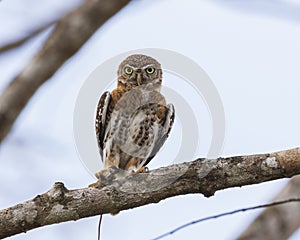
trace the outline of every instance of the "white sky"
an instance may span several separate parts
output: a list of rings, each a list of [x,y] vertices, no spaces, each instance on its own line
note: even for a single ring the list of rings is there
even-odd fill
[[[0,209],[22,202],[48,190],[55,181],[63,181],[69,189],[83,187],[94,181],[81,163],[75,150],[72,133],[72,117],[76,97],[81,85],[92,71],[102,62],[111,57],[129,50],[152,47],[171,49],[192,58],[208,73],[220,93],[225,109],[227,125],[223,156],[266,152],[299,146],[300,114],[298,110],[300,83],[299,57],[300,53],[300,4],[296,1],[279,1],[263,0],[257,1],[159,0],[150,1],[141,0],[134,1],[100,29],[78,53],[60,69],[52,79],[40,88],[18,120],[11,134],[2,145],[0,149]],[[154,204],[123,212],[116,216],[105,216],[102,227],[102,240],[121,239],[150,239],[189,221],[214,214],[264,203],[272,199],[287,181],[286,179],[258,185],[225,190],[216,193],[214,197],[207,199],[200,195],[180,196]],[[61,1],[55,0],[38,1],[4,0],[0,2],[0,44],[22,35],[37,25],[62,14],[80,1],[76,0]],[[166,239],[234,239],[260,211],[255,211],[235,215],[202,223],[186,229]],[[34,230],[11,238],[16,239],[48,240],[53,239],[96,239],[98,216]],[[0,55],[0,91],[20,70],[38,49],[48,33],[44,33],[14,51]],[[290,239],[300,239],[300,232]],[[200,148],[199,156],[205,155]],[[168,156],[167,146],[164,154]]]

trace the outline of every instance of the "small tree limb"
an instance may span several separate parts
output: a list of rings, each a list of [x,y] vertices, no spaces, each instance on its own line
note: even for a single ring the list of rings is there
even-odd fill
[[[56,183],[52,189],[45,193],[37,196],[33,199],[18,205],[0,211],[0,239],[43,226],[97,215],[101,214],[112,213],[153,203],[156,203],[164,199],[174,196],[193,193],[201,193],[208,197],[212,195],[218,190],[263,182],[287,177],[291,177],[300,173],[300,148],[296,148],[288,150],[274,153],[222,158],[212,160],[204,159],[198,159],[192,162],[178,164],[154,170],[149,173],[132,174],[124,178],[120,178],[115,180],[110,184],[101,189],[91,187],[74,190],[69,190],[61,183]]]
[[[23,37],[16,40],[3,45],[4,46],[0,46],[0,54],[18,47],[25,43],[26,42],[30,39],[34,37],[48,28],[56,22],[57,21],[53,21],[51,22],[45,23],[45,24],[38,27],[32,31],[28,33],[24,36]]]
[[[39,52],[33,58],[20,74],[11,82],[0,96],[0,143],[9,132],[14,122],[31,97],[43,83],[51,77],[63,64],[67,60],[76,53],[83,44],[91,37],[93,33],[113,15],[125,6],[131,0],[90,0],[84,2],[81,6],[58,21],[55,28]]]
[[[269,208],[264,210],[248,227],[238,238],[240,240],[257,240],[261,239],[268,240],[275,240],[288,239],[300,226],[300,203],[292,203],[294,204],[279,205],[275,207]],[[300,176],[296,176],[291,179],[281,192],[277,195],[273,201],[279,201],[283,199],[287,199],[291,198],[300,197]]]

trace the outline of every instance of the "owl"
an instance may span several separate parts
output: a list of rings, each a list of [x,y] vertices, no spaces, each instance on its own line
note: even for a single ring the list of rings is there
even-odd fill
[[[162,81],[162,71],[160,63],[152,57],[144,55],[132,55],[128,57],[119,65],[118,72],[117,88],[110,92],[104,92],[99,100],[96,113],[95,124],[96,137],[98,142],[99,150],[105,169],[112,167],[136,173],[147,172],[146,165],[150,162],[160,149],[166,140],[169,134],[173,124],[175,115],[174,107],[171,103],[167,105],[164,97],[160,92]],[[99,178],[100,171],[96,176]]]

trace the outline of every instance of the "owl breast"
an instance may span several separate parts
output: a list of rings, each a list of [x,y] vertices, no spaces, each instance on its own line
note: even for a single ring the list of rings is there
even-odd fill
[[[130,170],[135,170],[141,168],[149,158],[153,157],[156,153],[155,147],[165,133],[163,125],[167,109],[166,109],[164,97],[157,91],[146,91],[143,89],[133,89],[122,96],[122,97],[115,106],[106,129],[103,154],[104,162],[115,162],[121,169]]]

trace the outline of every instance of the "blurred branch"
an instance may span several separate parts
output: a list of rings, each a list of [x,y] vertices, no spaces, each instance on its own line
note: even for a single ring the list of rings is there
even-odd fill
[[[156,203],[164,199],[174,196],[193,193],[202,193],[207,197],[211,196],[218,190],[234,187],[238,187],[293,176],[300,173],[300,148],[294,148],[289,150],[273,153],[244,156],[239,156],[210,160],[201,158],[191,162],[174,165],[154,170],[149,173],[131,174],[123,178],[117,178],[108,185],[101,189],[91,187],[74,190],[67,190],[62,183],[56,183],[52,189],[45,193],[37,196],[33,199],[18,205],[0,211],[0,239],[43,226],[102,214],[113,213],[128,209],[137,207],[152,203]]]
[[[261,239],[268,240],[277,240],[288,239],[300,226],[300,203],[296,203],[292,204],[282,205],[267,209],[262,212],[248,227],[238,238],[240,240],[257,240]],[[300,176],[297,176],[292,179],[289,182],[281,192],[277,196],[273,201],[279,201],[283,199],[291,198],[296,197],[300,197]]]
[[[14,122],[31,97],[41,85],[53,75],[63,64],[67,60],[74,55],[87,40],[91,37],[94,32],[112,16],[125,6],[131,0],[90,0],[84,2],[82,5],[61,19],[57,24],[55,28],[39,52],[33,58],[20,74],[12,81],[0,96],[0,142],[4,139],[9,132]]]
[[[153,240],[157,240],[162,239],[177,232],[186,228],[190,226],[194,225],[198,223],[203,222],[214,219],[220,218],[226,216],[232,215],[237,213],[249,211],[258,209],[263,208],[268,208],[276,206],[287,206],[283,204],[286,204],[294,202],[299,202],[300,204],[300,198],[292,198],[294,199],[290,199],[279,201],[274,202],[267,204],[259,205],[257,206],[239,209],[228,212],[223,213],[199,219],[193,221],[180,226],[168,232],[153,239]],[[260,235],[264,237],[265,238],[255,238],[258,239],[266,239],[265,236],[266,235]],[[282,239],[284,238],[279,238]]]
[[[40,26],[34,30],[30,32],[21,38],[19,39],[2,46],[0,46],[0,54],[10,50],[18,47],[26,42],[30,39],[34,37],[49,27],[55,23],[57,21],[52,21],[52,22],[44,24],[45,25]]]

